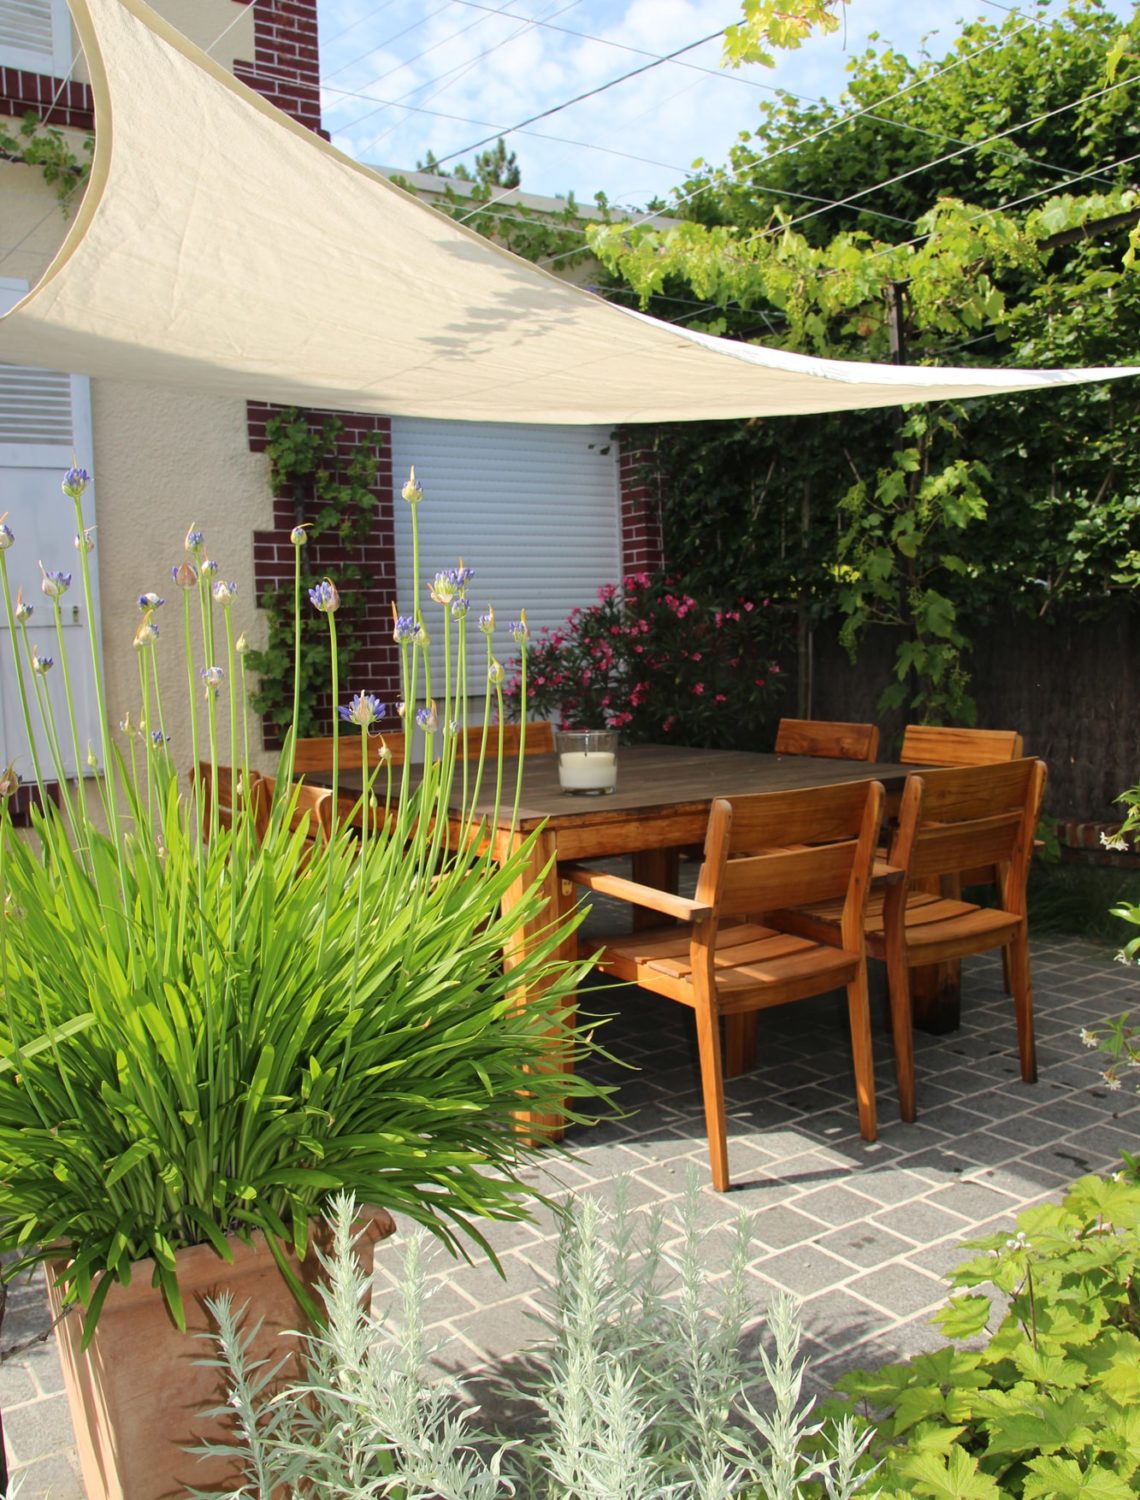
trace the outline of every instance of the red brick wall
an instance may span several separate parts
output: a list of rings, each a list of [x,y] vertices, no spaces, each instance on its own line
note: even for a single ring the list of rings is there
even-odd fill
[[[375,442],[379,466],[374,490],[375,508],[373,529],[367,543],[347,549],[334,538],[321,538],[307,545],[302,562],[304,571],[328,577],[336,584],[345,564],[356,564],[374,580],[363,603],[363,625],[353,630],[360,647],[349,681],[342,682],[341,702],[360,690],[375,694],[391,708],[399,696],[399,661],[392,635],[391,602],[396,598],[396,564],[389,418],[337,413],[344,426],[336,445],[338,456],[345,459],[361,442]],[[298,521],[308,519],[292,496],[274,498],[272,529],[254,532],[254,574],[259,599],[265,587],[276,584],[293,585],[295,551],[289,535]],[[265,452],[267,420],[282,408],[250,402],[248,409],[249,440],[252,452]],[[310,426],[318,431],[331,414],[321,412],[310,414]],[[331,702],[320,705],[331,722]],[[346,604],[352,597],[345,590]]]
[[[48,124],[57,127],[71,127],[89,131],[94,128],[93,102],[89,85],[77,82],[61,83],[60,79],[46,75],[40,75],[13,68],[0,66],[0,114],[19,118],[32,109]]]
[[[622,577],[637,572],[652,572],[664,566],[664,556],[659,485],[650,449],[638,445],[636,434],[626,433],[622,437],[619,462],[622,550]]]
[[[277,107],[310,129],[322,134],[319,83],[319,57],[316,0],[260,0],[254,11],[255,55],[253,61],[235,61],[235,75]],[[248,0],[235,0],[244,5]]]

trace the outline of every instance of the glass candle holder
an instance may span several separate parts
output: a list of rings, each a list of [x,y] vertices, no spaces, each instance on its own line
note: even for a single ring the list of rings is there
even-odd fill
[[[555,746],[558,757],[560,787],[565,794],[596,796],[613,793],[616,789],[618,733],[614,730],[560,731],[555,731]]]

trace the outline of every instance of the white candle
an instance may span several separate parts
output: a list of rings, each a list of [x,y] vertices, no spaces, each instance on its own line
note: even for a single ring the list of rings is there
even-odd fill
[[[564,752],[559,755],[559,772],[560,784],[564,791],[612,792],[616,784],[616,756],[611,752]]]

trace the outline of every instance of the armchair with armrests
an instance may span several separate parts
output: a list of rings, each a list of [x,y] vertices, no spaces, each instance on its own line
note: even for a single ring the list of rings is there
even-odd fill
[[[786,793],[745,795],[712,803],[695,898],[689,899],[583,865],[565,866],[561,874],[582,887],[656,912],[681,924],[640,931],[607,940],[596,961],[604,972],[688,1007],[695,1015],[713,1186],[720,1192],[729,1187],[721,1018],[725,1023],[730,1048],[736,1023],[753,1020],[755,1011],[846,987],[860,1131],[866,1140],[876,1139],[877,1122],[863,931],[873,853],[883,807],[884,790],[879,782],[861,782]],[[788,934],[775,920],[749,921],[749,913],[766,911],[786,901],[790,891],[797,900],[835,900],[841,912],[838,928],[807,940]]]

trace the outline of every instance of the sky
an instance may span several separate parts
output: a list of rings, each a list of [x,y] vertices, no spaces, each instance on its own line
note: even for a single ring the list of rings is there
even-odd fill
[[[811,38],[799,51],[780,55],[776,68],[722,69],[720,38],[705,41],[674,60],[647,67],[654,60],[706,38],[740,17],[740,0],[319,0],[324,120],[337,146],[369,165],[411,169],[428,153],[470,163],[476,147],[548,110],[641,68],[637,75],[506,135],[519,159],[523,191],[590,202],[599,190],[614,204],[637,207],[681,182],[696,159],[722,164],[739,133],[755,128],[758,101],[780,88],[811,98],[840,98],[849,61],[864,50],[872,33],[916,59],[923,45],[933,57],[948,52],[962,22],[979,17],[999,22],[1012,6],[984,0],[850,0],[838,33]],[[1127,0],[1109,0],[1114,12],[1131,14]]]

